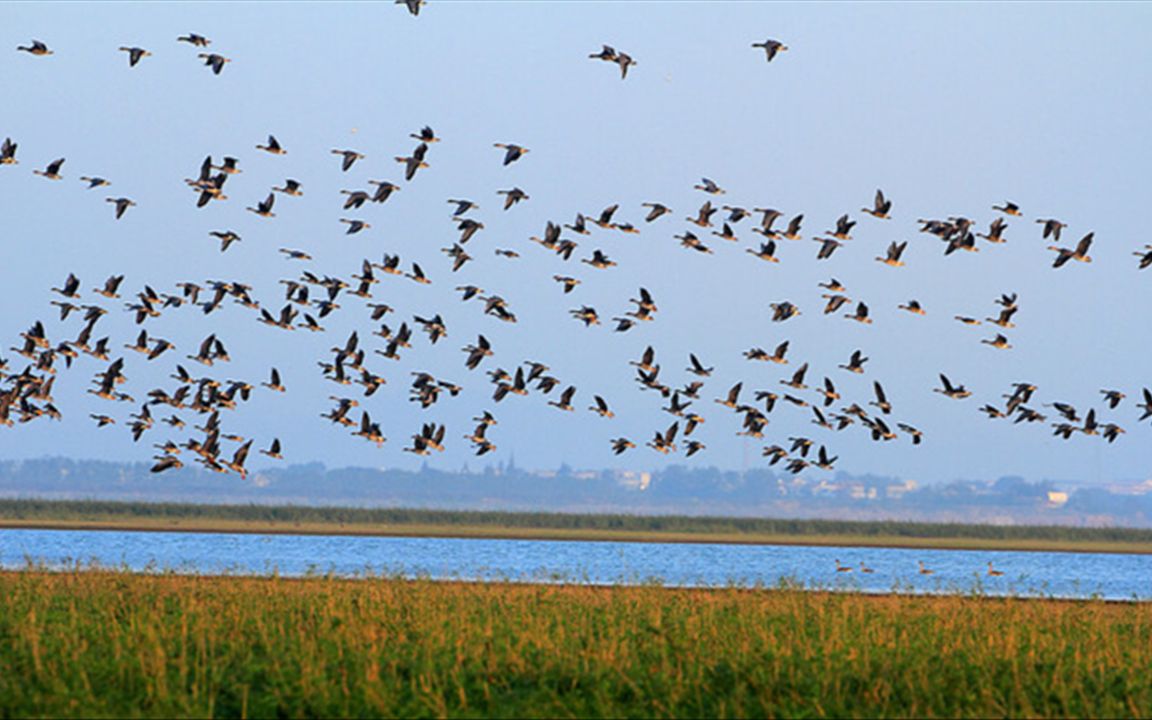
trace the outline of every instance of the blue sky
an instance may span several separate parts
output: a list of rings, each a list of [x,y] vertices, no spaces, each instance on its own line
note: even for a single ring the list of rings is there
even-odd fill
[[[1094,482],[1149,477],[1148,424],[1137,426],[1136,397],[1152,380],[1146,356],[1152,271],[1138,272],[1133,255],[1144,243],[1152,69],[1149,5],[1009,4],[500,3],[430,2],[417,19],[392,3],[7,4],[0,42],[0,72],[5,90],[0,133],[19,143],[19,165],[0,167],[0,227],[7,246],[1,266],[0,355],[22,368],[8,348],[38,318],[54,340],[74,337],[81,321],[57,322],[49,290],[75,271],[87,290],[123,272],[125,297],[147,285],[168,293],[180,281],[241,280],[272,311],[283,305],[281,280],[309,270],[346,278],[386,252],[419,262],[434,281],[429,287],[385,275],[373,298],[397,308],[388,324],[441,312],[449,337],[431,347],[421,333],[399,363],[371,355],[366,364],[390,383],[363,403],[390,439],[382,451],[320,419],[332,395],[360,395],[322,379],[315,364],[355,329],[369,350],[380,347],[361,300],[345,297],[322,335],[269,329],[239,305],[206,316],[186,307],[145,323],[149,333],[176,342],[181,360],[211,331],[222,337],[234,359],[207,374],[261,382],[274,364],[290,389],[284,396],[261,391],[224,420],[226,428],[264,443],[278,435],[290,462],[414,467],[423,460],[399,450],[424,421],[446,422],[450,446],[427,460],[438,467],[480,466],[463,439],[471,417],[488,408],[499,418],[494,457],[533,467],[655,467],[674,461],[734,468],[759,465],[761,446],[803,434],[829,446],[841,469],[931,480],[1019,475]],[[925,444],[872,443],[859,425],[837,434],[810,425],[810,411],[778,405],[763,442],[736,437],[740,418],[711,402],[736,381],[771,390],[805,360],[811,386],[830,376],[849,403],[871,400],[871,380],[880,379],[896,407],[893,418],[924,430]],[[102,364],[85,357],[57,380],[56,397],[65,419],[0,430],[0,458],[52,455],[145,460],[167,429],[159,427],[133,445],[124,423],[137,406],[110,405],[83,392]],[[654,345],[666,383],[683,386],[689,351],[717,369],[693,408],[708,418],[696,436],[709,447],[694,458],[664,457],[641,445],[673,420],[653,393],[639,391],[628,364]],[[745,254],[760,238],[746,219],[730,244],[684,222],[709,197],[691,187],[705,175],[728,190],[721,202],[805,214],[804,241],[780,241],[778,266]],[[1087,436],[1061,442],[1044,426],[987,421],[977,410],[1020,380],[1039,386],[1035,403],[1065,401],[1128,430],[1113,446]],[[917,232],[916,219],[965,215],[984,229],[1005,199],[1021,205],[1024,218],[1009,218],[1008,243],[944,258],[939,240]],[[576,414],[557,411],[538,393],[494,403],[483,370],[543,361],[563,383],[577,385]],[[550,220],[564,222],[620,202],[616,220],[640,225],[639,236],[593,228],[568,264],[527,240]],[[228,200],[198,211],[184,183],[207,154],[237,156],[244,172],[227,183]],[[623,313],[640,285],[651,290],[660,309],[655,320],[623,333],[581,326],[567,311],[587,303],[606,318]],[[1093,262],[1053,270],[1036,217],[1060,217],[1070,241],[1094,231]],[[447,198],[472,198],[486,227],[465,248],[477,259],[455,274],[441,251],[456,238]],[[1002,291],[1021,296],[1010,351],[981,344],[996,328],[961,326],[952,315],[991,316]],[[873,310],[869,327],[822,313],[819,284],[834,276]],[[140,400],[152,386],[172,389],[173,353],[152,364],[125,350],[130,391]],[[459,382],[466,391],[423,411],[405,399],[414,370]],[[409,134],[427,123],[442,137],[411,184],[393,158],[412,150]],[[473,283],[505,297],[520,322],[500,324],[451,289]],[[851,243],[819,263],[812,238],[846,212],[858,221]],[[371,178],[404,185],[386,204],[343,212],[341,189],[368,189]],[[232,62],[216,77],[177,36],[200,32]],[[279,197],[271,220],[244,212],[288,176],[303,182],[303,198]],[[119,348],[138,332],[127,313],[114,311],[97,326]],[[788,367],[745,361],[744,350],[791,341]],[[622,82],[616,67],[586,57],[610,43],[639,61]],[[497,352],[471,373],[461,351],[481,332]],[[939,371],[968,386],[974,397],[955,402],[932,392]],[[695,229],[717,252],[705,257],[680,248],[672,235]],[[889,222],[861,214],[879,186],[895,203]],[[873,262],[893,240],[910,240],[903,269]],[[786,299],[801,307],[801,317],[772,324],[768,304]],[[494,142],[516,142],[532,152],[504,168]],[[597,247],[620,264],[602,272],[576,262]],[[861,377],[837,369],[857,347],[872,359]],[[649,226],[642,223],[645,201],[665,202],[675,212]],[[618,416],[606,421],[585,410],[594,392],[607,398]],[[768,37],[791,47],[770,64],[752,44]],[[355,148],[368,157],[344,174],[332,148]],[[531,198],[505,213],[496,191],[517,186]],[[244,238],[223,255],[207,233],[228,228]],[[1102,409],[1100,388],[1119,388],[1130,396],[1115,412]],[[139,203],[118,223],[104,198],[123,195]],[[31,174],[58,156],[68,158],[56,184]],[[273,132],[289,152],[278,158],[253,149]],[[293,264],[275,253],[282,246],[306,249],[315,261]],[[130,69],[120,45],[139,45],[154,53]],[[35,37],[56,51],[47,58],[14,51]],[[572,295],[562,295],[553,274],[571,274],[585,281]],[[642,446],[615,459],[608,440],[621,435]],[[373,228],[347,237],[340,217],[364,218]],[[914,296],[929,310],[922,319],[895,310]],[[98,430],[87,416],[95,411],[114,415],[122,424]],[[113,186],[87,191],[77,177],[96,173]],[[494,256],[496,247],[517,249],[517,261]]]

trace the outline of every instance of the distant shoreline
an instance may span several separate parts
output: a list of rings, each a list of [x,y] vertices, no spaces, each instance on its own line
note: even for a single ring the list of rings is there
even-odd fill
[[[0,501],[0,529],[17,529],[357,536],[612,542],[644,542],[871,547],[966,550],[1152,554],[1152,533],[1141,530],[1114,529],[943,525],[920,523],[625,516],[324,508],[184,505],[94,502]]]

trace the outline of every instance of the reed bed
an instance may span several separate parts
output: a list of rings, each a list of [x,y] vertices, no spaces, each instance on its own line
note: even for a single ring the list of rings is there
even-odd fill
[[[916,597],[769,590],[444,583],[422,580],[138,575],[107,571],[29,572],[0,572],[0,716],[420,716],[639,716],[867,716],[1146,716],[1152,708],[1152,605],[1096,601],[1025,600],[968,596]]]

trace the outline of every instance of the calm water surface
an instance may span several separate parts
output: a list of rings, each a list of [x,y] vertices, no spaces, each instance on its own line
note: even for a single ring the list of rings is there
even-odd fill
[[[353,577],[380,575],[450,579],[609,584],[657,583],[676,586],[774,586],[782,584],[873,592],[960,592],[1152,600],[1152,556],[1116,554],[754,545],[649,543],[202,533],[34,530],[0,530],[0,567],[19,568],[31,562],[54,568],[93,564],[142,571],[283,575],[330,574]],[[991,562],[1004,576],[988,577],[986,563]],[[837,562],[853,567],[852,572],[836,572]],[[933,574],[919,574],[920,560]],[[874,572],[862,573],[861,561]]]

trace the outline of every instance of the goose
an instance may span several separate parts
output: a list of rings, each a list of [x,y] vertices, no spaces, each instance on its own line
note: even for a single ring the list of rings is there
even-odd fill
[[[574,223],[570,225],[566,224],[563,227],[579,234],[584,235],[590,234],[590,232],[586,226],[586,217],[581,213],[577,213]]]
[[[373,203],[382,203],[388,200],[392,193],[401,189],[401,187],[389,181],[368,180],[368,183],[377,187],[370,199]]]
[[[1113,423],[1108,423],[1100,426],[1101,430],[1101,435],[1110,443],[1114,442],[1120,434],[1126,433],[1126,431],[1121,427]]]
[[[713,251],[707,246],[692,232],[688,231],[681,235],[674,235],[674,239],[680,240],[681,246],[687,249],[692,249],[707,254],[712,254]]]
[[[33,170],[34,174],[39,175],[52,180],[59,180],[63,177],[59,173],[60,168],[65,161],[63,157],[48,164],[44,170]]]
[[[649,208],[649,211],[645,218],[645,222],[651,223],[660,217],[671,212],[671,209],[664,205],[659,203],[650,203],[647,202],[640,204],[644,207]]]
[[[421,7],[426,4],[426,0],[395,0],[395,4],[400,5],[404,5],[410,14],[415,17],[418,17]]]
[[[696,217],[685,217],[686,220],[700,227],[705,228],[712,227],[711,217],[718,210],[713,207],[710,201],[706,201],[699,209]]]
[[[1003,231],[1008,227],[1002,218],[998,217],[990,223],[988,234],[977,234],[977,237],[984,239],[992,243],[1003,243],[1006,241],[1003,237]]]
[[[894,241],[889,244],[885,258],[877,256],[875,260],[892,267],[900,267],[905,265],[900,258],[907,245],[907,241],[900,243]]]
[[[809,366],[805,361],[793,374],[789,380],[780,380],[781,384],[797,390],[805,390],[808,386],[804,382],[804,378]]]
[[[440,138],[436,136],[432,128],[426,125],[417,133],[410,134],[409,137],[418,141],[426,144],[439,142]]]
[[[115,219],[120,220],[128,208],[137,206],[135,202],[127,198],[122,197],[118,198],[114,198],[108,197],[105,202],[115,203]]]
[[[225,156],[222,160],[222,164],[218,166],[210,166],[218,170],[227,175],[239,174],[243,171],[238,168],[238,159],[230,156]]]
[[[1115,410],[1116,408],[1128,395],[1124,394],[1119,391],[1109,391],[1100,391],[1100,395],[1104,395],[1104,399],[1108,404],[1108,409]]]
[[[1135,256],[1140,258],[1138,266],[1140,270],[1146,269],[1152,265],[1152,245],[1145,245],[1144,250],[1131,253]],[[0,162],[3,162],[3,158],[0,156]]]
[[[845,314],[844,317],[864,324],[871,324],[872,320],[869,316],[869,311],[868,306],[860,300],[853,315]]]
[[[395,156],[394,160],[405,165],[405,181],[411,181],[419,169],[427,168],[430,166],[424,160],[425,155],[428,148],[428,144],[422,143],[416,147],[411,156]]]
[[[330,153],[342,156],[342,171],[347,172],[357,160],[363,159],[367,156],[353,150],[348,150],[332,149]]]
[[[993,577],[999,577],[1004,575],[1004,572],[993,568],[993,564],[990,560],[987,564],[987,575]]]
[[[272,154],[282,155],[288,153],[282,147],[276,138],[271,133],[268,137],[266,145],[255,145],[256,149],[262,150]]]
[[[274,438],[267,450],[260,450],[259,453],[274,459],[283,459],[281,444],[279,438]]]
[[[654,439],[646,445],[652,448],[663,454],[667,454],[676,450],[676,446],[674,440],[679,428],[679,421],[674,421],[663,433],[657,432],[654,435]]]
[[[516,144],[494,143],[494,147],[505,150],[503,165],[506,166],[518,160],[525,154],[529,152],[529,149]]]
[[[923,432],[912,426],[905,423],[897,423],[897,427],[904,432],[911,436],[913,445],[917,445],[921,444],[923,436]]]
[[[1012,202],[1006,202],[1002,205],[993,205],[992,209],[999,211],[1007,215],[1020,217],[1022,214],[1018,205]]]
[[[38,40],[33,40],[31,46],[18,46],[16,50],[27,52],[30,54],[38,56],[46,56],[54,54],[44,43]]]
[[[724,399],[716,399],[713,401],[725,407],[736,409],[738,402],[738,398],[742,388],[743,382],[738,382],[730,388]]]
[[[202,53],[197,56],[205,61],[205,65],[210,67],[215,75],[220,75],[226,63],[230,63],[231,59],[215,53]]]
[[[728,222],[724,222],[721,231],[713,231],[711,234],[722,239],[735,242],[739,239],[734,233],[734,232]]]
[[[826,377],[824,379],[824,387],[816,389],[824,398],[823,406],[827,407],[831,405],[834,401],[840,399],[841,395],[837,391],[833,382],[830,378]],[[825,423],[817,423],[822,425]]]
[[[947,377],[942,372],[939,376],[942,384],[942,388],[934,388],[933,391],[944,395],[953,399],[964,399],[970,396],[971,392],[966,389],[963,385],[959,385],[953,386]]]
[[[861,351],[857,348],[852,354],[847,365],[842,364],[837,367],[859,374],[863,374],[863,365],[870,359],[862,355]]]
[[[132,67],[136,66],[141,59],[145,57],[150,57],[152,53],[142,48],[136,47],[129,47],[121,46],[118,50],[128,53],[129,66]]]
[[[1003,308],[997,318],[985,317],[985,321],[997,326],[1010,329],[1016,326],[1011,322],[1011,318],[1018,310],[1017,305],[1011,305]]]
[[[879,381],[874,381],[873,387],[876,400],[868,403],[875,406],[885,414],[890,414],[892,410],[892,405],[887,399],[884,390]]]
[[[860,572],[868,574],[874,573],[874,569],[871,568],[865,565],[864,561],[861,561],[860,566]]]
[[[982,339],[981,343],[986,344],[997,349],[1011,349],[1012,346],[1004,335],[998,333],[993,339]]]
[[[619,455],[628,450],[637,447],[634,443],[628,439],[623,437],[619,437],[611,440],[611,444],[614,455]]]
[[[188,35],[178,37],[177,41],[182,42],[186,42],[196,47],[207,47],[211,42],[209,39],[201,35],[193,33],[189,33]]]
[[[514,187],[509,190],[500,190],[496,193],[506,195],[503,209],[506,211],[516,204],[531,197],[518,187]]]
[[[617,58],[617,52],[613,47],[606,45],[602,45],[602,49],[600,52],[587,55],[591,59],[597,59],[610,62],[615,62]]]
[[[1144,411],[1138,420],[1138,422],[1142,422],[1152,416],[1152,391],[1146,387],[1142,389],[1143,402],[1136,406]]]
[[[700,377],[710,377],[715,367],[705,367],[694,353],[690,353],[690,367],[686,368],[687,371]]]
[[[275,194],[269,193],[265,200],[257,203],[256,207],[246,207],[247,210],[259,216],[267,218],[275,217],[275,213],[271,212],[275,202]]]
[[[1042,239],[1047,239],[1051,236],[1055,242],[1059,242],[1061,232],[1067,225],[1059,220],[1048,218],[1050,219],[1038,219],[1034,222],[1044,225]]]
[[[769,240],[768,242],[759,244],[759,250],[754,250],[746,247],[745,251],[760,259],[775,263],[779,263],[779,259],[775,257],[776,247],[775,241]]]
[[[789,301],[785,301],[778,303],[770,303],[770,307],[773,311],[772,322],[782,322],[801,314],[799,309]]]
[[[1075,249],[1071,250],[1055,246],[1048,246],[1048,249],[1058,252],[1056,259],[1053,264],[1053,268],[1058,268],[1066,264],[1068,260],[1076,260],[1082,262],[1089,263],[1093,260],[1087,253],[1093,241],[1094,236],[1094,232],[1088,232],[1078,243]]]
[[[784,239],[793,240],[800,240],[801,236],[800,232],[804,214],[798,214],[791,219],[787,228],[781,235]]]
[[[616,58],[613,60],[619,65],[621,72],[621,79],[627,78],[626,77],[629,67],[639,64],[631,56],[623,52],[618,52]]]
[[[769,464],[774,465],[784,458],[788,456],[788,451],[778,445],[774,445],[772,446],[764,447],[762,450],[762,456],[772,458]]]
[[[934,574],[935,571],[931,569],[926,567],[923,561],[918,561],[919,569],[919,574],[924,575],[929,575]]]
[[[816,256],[818,260],[824,260],[830,258],[836,249],[843,246],[842,242],[833,238],[813,238],[813,241],[821,243],[821,245]]]
[[[554,275],[553,280],[562,284],[564,293],[566,294],[571,292],[582,282],[578,279],[567,276]]]
[[[713,181],[707,178],[702,178],[701,184],[694,185],[694,189],[700,190],[709,194],[716,195],[725,194],[726,191],[721,188]]]
[[[614,227],[612,220],[613,216],[619,207],[619,204],[614,204],[602,210],[596,218],[591,221],[601,228],[610,229]]]
[[[266,383],[260,383],[265,387],[277,392],[285,392],[285,388],[283,384],[278,370],[274,366],[270,371],[270,381]]]
[[[302,196],[301,183],[294,179],[285,179],[283,187],[273,187],[272,190],[278,192],[291,196],[296,197]]]
[[[892,203],[884,197],[882,190],[877,189],[872,209],[862,207],[861,211],[867,213],[879,219],[889,219],[889,213]]]
[[[604,269],[615,266],[618,264],[611,260],[600,250],[595,249],[591,258],[582,259],[581,262],[598,269]]]
[[[52,287],[50,290],[68,298],[79,298],[79,290],[81,282],[75,274],[70,273],[66,279],[63,288]],[[43,329],[41,325],[40,335],[43,336]]]
[[[843,573],[852,572],[853,568],[851,566],[843,565],[841,563],[837,558],[835,561],[836,572]]]
[[[904,304],[898,305],[898,309],[919,315],[925,315],[926,313],[918,300],[913,299]]]
[[[6,137],[4,141],[0,146],[0,165],[19,164],[15,157],[18,145],[12,142],[10,137]]]
[[[485,224],[469,218],[460,219],[457,229],[461,234],[459,241],[461,245],[465,244],[479,231],[485,228]]]
[[[614,417],[614,413],[610,410],[608,405],[604,398],[599,395],[593,395],[594,404],[587,409],[597,413],[600,416],[606,418],[610,418]]]
[[[826,315],[837,311],[845,304],[849,302],[849,298],[843,295],[837,294],[831,295],[825,294],[820,297],[828,300],[822,313]]]
[[[849,218],[847,213],[837,219],[837,226],[835,231],[828,231],[825,233],[836,239],[846,241],[851,239],[850,231],[856,223]]]
[[[811,464],[816,467],[825,470],[832,470],[836,461],[839,456],[828,457],[826,447],[821,445],[818,451],[816,460]]]
[[[776,40],[770,39],[760,43],[753,43],[750,47],[764,49],[766,53],[766,58],[767,62],[771,62],[776,57],[779,52],[783,52],[789,49],[786,45]]]
[[[575,387],[570,385],[562,392],[559,401],[550,401],[546,404],[565,411],[574,411],[571,401],[576,391]]]
[[[569,313],[575,318],[583,322],[586,327],[600,324],[600,320],[595,309],[586,305],[576,309],[570,310]]]
[[[371,224],[359,219],[354,219],[340,218],[338,221],[349,226],[345,234],[348,235],[359,233],[363,230],[371,228]]]

